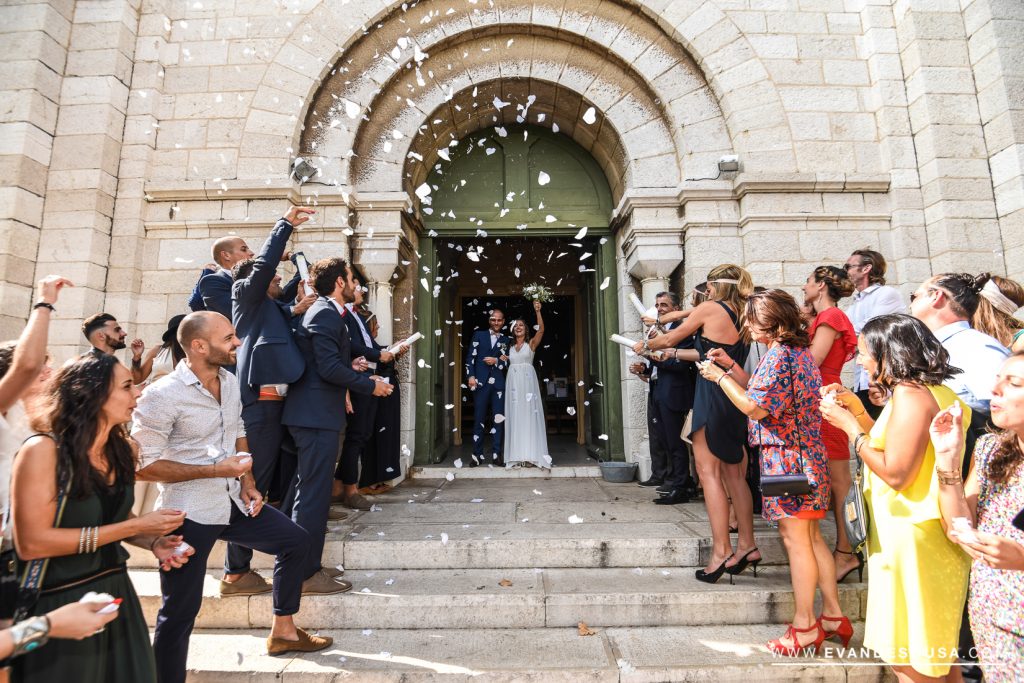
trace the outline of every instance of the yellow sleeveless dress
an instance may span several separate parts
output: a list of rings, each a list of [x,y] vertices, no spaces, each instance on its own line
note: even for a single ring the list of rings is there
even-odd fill
[[[936,677],[947,675],[955,659],[964,604],[967,594],[970,558],[945,536],[942,526],[938,498],[939,493],[933,448],[929,442],[921,467],[915,480],[904,491],[895,491],[869,469],[865,467],[864,494],[869,511],[868,564],[869,580],[864,646],[875,650],[883,661],[892,666],[909,666],[921,674]],[[885,448],[888,422],[894,405],[894,397],[885,408],[870,433],[870,446],[880,450]],[[949,388],[941,386],[927,386],[941,409],[948,407],[957,397]],[[962,404],[964,428],[970,423],[970,409]]]

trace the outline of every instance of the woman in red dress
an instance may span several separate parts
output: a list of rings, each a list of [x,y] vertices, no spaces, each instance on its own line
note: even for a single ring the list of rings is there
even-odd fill
[[[834,383],[841,383],[841,374],[844,364],[852,359],[856,352],[857,338],[851,322],[844,312],[837,307],[837,302],[853,293],[855,287],[844,270],[833,266],[818,266],[804,284],[805,303],[813,307],[815,316],[807,328],[811,340],[810,351],[820,370],[823,386]],[[837,578],[840,582],[856,569],[862,579],[864,559],[858,554],[854,554],[845,533],[843,502],[852,483],[849,460],[850,456],[849,443],[846,433],[823,421],[821,431],[829,459],[832,487],[832,502],[837,530],[835,557]]]

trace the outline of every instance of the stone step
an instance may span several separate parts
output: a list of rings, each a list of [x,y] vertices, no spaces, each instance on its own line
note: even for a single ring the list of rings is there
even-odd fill
[[[407,475],[412,479],[425,479],[429,480],[444,479],[449,473],[461,479],[481,479],[504,480],[532,479],[595,478],[600,478],[602,474],[599,465],[555,466],[548,470],[531,467],[504,468],[491,465],[479,466],[475,468],[432,465],[411,467]]]
[[[706,681],[744,683],[752,681],[810,681],[863,683],[894,680],[881,664],[863,653],[842,651],[837,643],[831,643],[817,656],[790,658],[773,656],[763,645],[770,639],[780,637],[784,630],[777,625],[759,625],[641,628],[595,628],[592,636],[580,636],[575,625],[562,628],[529,629],[405,630],[325,630],[320,633],[334,638],[333,646],[314,654],[266,656],[266,630],[242,631],[195,631],[191,637],[188,664],[190,683],[273,683],[286,682],[326,683],[344,680],[413,683],[443,680],[493,683],[519,681],[550,681],[608,683],[645,683],[657,681]],[[861,643],[860,624],[850,648]]]
[[[330,524],[322,560],[328,565],[342,565],[349,569],[478,569],[560,567],[698,567],[709,562],[710,530],[702,503],[673,506],[656,506],[637,500],[583,501],[545,501],[541,497],[525,502],[503,500],[496,491],[492,497],[483,488],[475,493],[480,497],[460,500],[474,493],[448,494],[436,491],[428,505],[422,502],[382,502],[369,512],[353,512],[347,520]],[[762,551],[765,565],[786,563],[779,533],[755,519],[755,540]],[[150,552],[130,547],[130,566],[144,568],[154,565]],[[207,562],[211,569],[222,565],[224,544],[218,543]],[[256,568],[272,567],[272,558],[257,553],[253,561]],[[827,522],[822,529],[830,544],[834,536],[834,527]]]
[[[730,585],[726,576],[713,586],[696,581],[693,569],[665,568],[648,569],[371,570],[347,571],[344,577],[355,586],[348,594],[304,597],[296,622],[305,627],[332,628],[359,627],[388,629],[569,627],[583,621],[593,626],[695,626],[733,624],[785,623],[792,617],[794,605],[787,567],[760,567],[756,578],[749,569]],[[219,597],[217,578],[207,574],[203,604],[196,625],[200,628],[240,628],[269,627],[272,615],[271,595]],[[154,624],[161,601],[158,573],[154,570],[132,570],[130,574],[150,626]],[[866,584],[849,583],[839,587],[844,613],[853,620],[861,620],[866,602]]]

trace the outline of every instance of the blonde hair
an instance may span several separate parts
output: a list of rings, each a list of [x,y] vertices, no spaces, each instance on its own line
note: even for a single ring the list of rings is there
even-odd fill
[[[722,264],[712,269],[708,274],[707,285],[713,286],[714,295],[707,298],[711,300],[721,301],[729,306],[736,313],[740,330],[745,330],[746,301],[754,292],[752,277],[746,269],[734,264]],[[747,333],[741,331],[741,335]],[[736,282],[726,282],[731,280]]]
[[[1007,347],[1011,347],[1014,334],[1019,330],[1024,329],[1024,321],[1017,318],[997,308],[982,294],[979,298],[979,303],[972,319],[972,327],[997,339],[1002,344]],[[1019,307],[1024,306],[1024,287],[1012,280],[998,276],[992,276],[991,281],[999,290],[1001,294]]]

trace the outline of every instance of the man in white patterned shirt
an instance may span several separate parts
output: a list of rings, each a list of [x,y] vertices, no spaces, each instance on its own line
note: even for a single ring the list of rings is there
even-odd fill
[[[857,336],[869,320],[882,315],[896,313],[907,313],[906,306],[898,290],[885,284],[886,260],[879,252],[868,249],[862,249],[852,252],[844,267],[856,290],[853,298],[854,302],[847,312]],[[880,392],[872,387],[867,373],[861,365],[855,361],[853,390],[862,401],[868,413],[876,420],[882,408],[874,402],[885,400]]]
[[[140,399],[134,415],[132,434],[140,445],[140,478],[159,482],[159,506],[173,505],[187,513],[182,527],[176,531],[195,551],[193,561],[178,569],[161,573],[162,605],[156,621],[154,647],[160,683],[184,683],[189,638],[200,607],[208,556],[218,538],[276,556],[273,586],[274,619],[267,649],[271,655],[291,651],[312,652],[330,646],[332,639],[309,635],[295,626],[292,615],[298,612],[303,571],[310,543],[309,534],[276,509],[265,506],[252,478],[237,378],[223,368],[236,364],[235,350],[240,343],[230,322],[219,313],[203,311],[190,314],[179,325],[178,339],[187,356],[171,373],[150,386]]]

